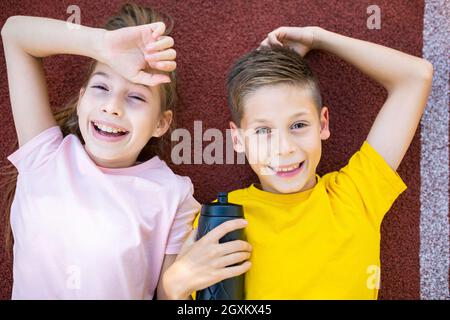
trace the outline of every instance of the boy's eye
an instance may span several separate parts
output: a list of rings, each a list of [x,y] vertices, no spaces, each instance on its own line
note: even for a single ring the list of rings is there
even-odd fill
[[[255,133],[258,134],[269,134],[271,133],[271,129],[266,127],[261,127],[263,128],[259,128],[255,130]]]
[[[301,122],[299,122],[292,125],[293,130],[294,129],[300,129],[306,126],[306,124]]]

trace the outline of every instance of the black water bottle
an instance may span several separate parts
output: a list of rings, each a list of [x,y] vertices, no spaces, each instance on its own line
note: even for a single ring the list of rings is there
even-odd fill
[[[243,207],[240,205],[228,203],[228,196],[226,192],[220,192],[218,195],[218,201],[213,203],[202,205],[201,214],[199,218],[197,239],[199,239],[207,233],[219,225],[229,220],[244,218]],[[244,300],[244,274],[231,278],[229,278],[197,292],[196,297],[197,300]],[[230,232],[220,239],[219,243],[237,240],[245,240],[244,229],[239,229]]]

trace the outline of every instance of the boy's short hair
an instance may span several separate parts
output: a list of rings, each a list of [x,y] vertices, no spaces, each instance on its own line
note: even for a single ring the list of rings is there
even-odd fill
[[[317,106],[318,115],[322,107],[322,100],[320,92],[318,80],[304,59],[297,53],[293,50],[287,47],[275,46],[277,47],[265,47],[253,50],[237,60],[229,72],[227,81],[228,101],[231,111],[232,118],[236,125],[239,126],[243,115],[243,104],[247,95],[264,86],[280,84],[287,84],[298,85],[305,88],[310,91],[312,97]]]

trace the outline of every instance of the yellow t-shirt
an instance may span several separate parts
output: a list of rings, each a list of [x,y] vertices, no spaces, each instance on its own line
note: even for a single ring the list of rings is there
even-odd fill
[[[248,225],[245,230],[248,242],[252,245],[251,268],[245,275],[245,299],[377,299],[380,274],[380,225],[385,214],[390,208],[397,197],[405,190],[406,186],[400,177],[370,145],[365,141],[359,151],[354,154],[347,165],[337,172],[332,172],[321,177],[317,175],[317,183],[314,188],[294,194],[276,194],[260,190],[255,185],[229,193],[229,202],[243,205]]]

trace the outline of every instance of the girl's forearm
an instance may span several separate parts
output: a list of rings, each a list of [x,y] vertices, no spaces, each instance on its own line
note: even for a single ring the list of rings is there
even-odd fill
[[[162,276],[162,284],[160,292],[158,299],[169,300],[192,300],[191,294],[187,293],[186,290],[184,281],[176,277],[177,273],[173,271],[173,268],[169,268]]]
[[[45,57],[57,54],[71,54],[87,56],[100,61],[100,45],[103,33],[106,31],[101,29],[72,24],[64,21],[41,17],[21,16],[11,16],[5,23],[1,31],[3,41],[7,41],[19,47],[32,56],[37,57]]]
[[[412,81],[421,80],[427,73],[430,64],[425,60],[393,49],[369,42],[348,37],[319,28],[318,28],[314,35],[315,48],[327,51],[340,57],[360,70],[379,83],[389,91],[397,86],[406,84]]]

